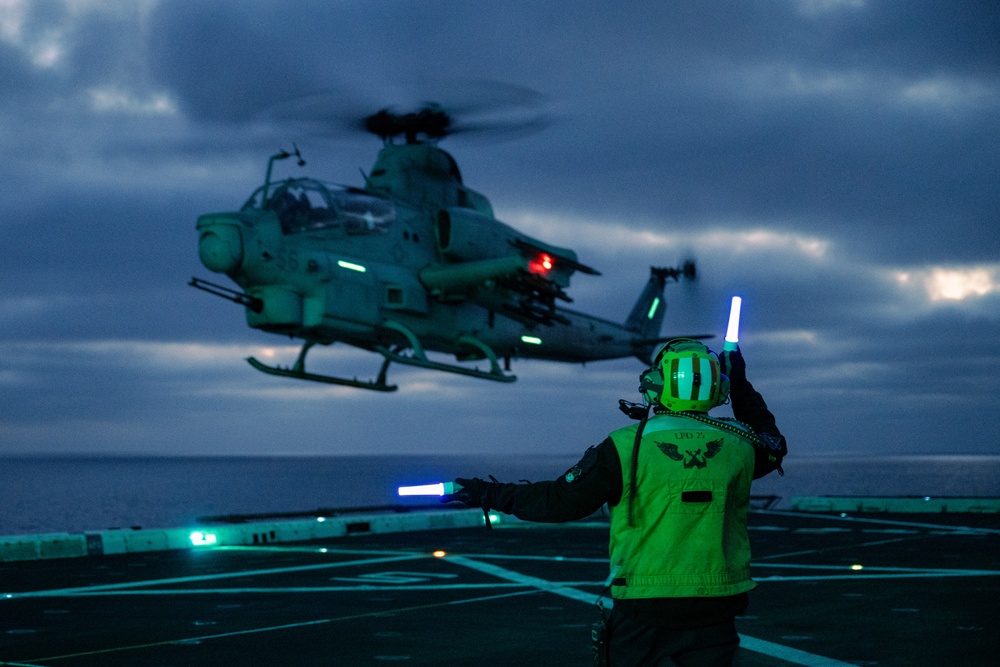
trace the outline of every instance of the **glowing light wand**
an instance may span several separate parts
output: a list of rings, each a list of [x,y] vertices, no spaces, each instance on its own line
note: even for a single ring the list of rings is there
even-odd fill
[[[438,496],[451,495],[461,489],[461,485],[451,482],[445,482],[425,485],[407,486],[398,487],[398,496]]]
[[[724,346],[724,351],[731,351],[736,349],[738,345],[739,333],[739,327],[742,299],[738,296],[733,296],[732,298],[730,314]]]

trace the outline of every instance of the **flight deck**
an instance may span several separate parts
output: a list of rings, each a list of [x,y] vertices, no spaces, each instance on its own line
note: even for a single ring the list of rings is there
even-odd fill
[[[558,525],[531,524],[500,517],[489,531],[479,510],[409,509],[360,512],[275,521],[232,518],[243,523],[211,524],[181,531],[188,544],[178,548],[170,531],[122,531],[122,535],[82,534],[80,548],[54,539],[0,538],[0,664],[28,666],[123,665],[466,665],[591,665],[590,627],[598,619],[597,599],[608,605],[607,518],[597,515],[584,521]],[[993,665],[1000,650],[995,621],[1000,595],[1000,514],[988,511],[919,513],[853,512],[818,500],[827,511],[778,510],[767,501],[751,512],[752,573],[758,585],[746,614],[736,622],[742,638],[738,664],[746,666],[945,665]]]

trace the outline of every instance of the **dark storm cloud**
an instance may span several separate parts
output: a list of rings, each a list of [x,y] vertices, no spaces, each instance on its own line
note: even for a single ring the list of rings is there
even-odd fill
[[[142,33],[136,26],[138,5],[95,7],[96,12],[74,11],[64,2],[42,0],[8,8],[10,37],[0,40],[0,57],[4,76],[0,81],[0,89],[5,93],[0,107],[21,116],[20,121],[30,121],[33,113],[72,113],[72,106],[78,96],[92,86],[114,79],[121,85],[142,86],[149,81],[143,59]]]
[[[151,19],[149,49],[151,68],[156,79],[177,95],[181,109],[195,122],[247,122],[264,109],[290,96],[311,93],[310,73],[317,62],[322,62],[322,51],[305,57],[300,49],[303,41],[287,28],[289,19],[298,15],[290,7],[269,4],[247,11],[244,3],[215,3],[184,2],[159,4]]]
[[[653,266],[698,259],[699,281],[669,286],[666,334],[721,331],[729,294],[745,295],[744,340],[751,369],[798,451],[994,451],[996,439],[977,415],[996,411],[1000,237],[993,233],[1000,204],[996,180],[1000,142],[1000,14],[994,3],[883,3],[827,0],[703,3],[507,2],[183,2],[150,3],[27,3],[0,16],[0,76],[4,189],[0,229],[6,253],[0,278],[1,438],[18,451],[56,450],[241,453],[253,450],[309,452],[457,451],[469,446],[577,452],[620,424],[616,398],[632,397],[639,361],[628,360],[573,366],[515,361],[519,382],[509,386],[392,367],[402,390],[392,397],[295,383],[259,375],[242,358],[254,353],[290,365],[297,352],[286,339],[246,329],[242,309],[186,287],[189,276],[208,274],[198,261],[194,220],[203,212],[235,209],[260,182],[268,154],[295,141],[310,160],[306,170],[281,162],[275,171],[356,184],[375,156],[377,139],[341,133],[343,122],[388,105],[410,106],[431,99],[461,106],[483,96],[503,103],[501,81],[540,92],[555,122],[543,132],[515,141],[481,144],[457,135],[446,140],[470,186],[489,195],[500,217],[545,241],[572,247],[605,275],[573,278],[574,308],[622,321]],[[319,91],[336,100],[329,136],[274,112],[292,99]],[[337,345],[310,354],[314,370],[369,378],[379,360]]]
[[[924,239],[947,221],[957,248],[969,259],[983,259],[997,248],[970,243],[985,214],[1000,207],[990,173],[979,168],[984,157],[1000,149],[996,122],[997,10],[988,3],[945,7],[931,2],[894,6],[819,2],[725,3],[694,7],[653,3],[620,7],[597,3],[566,10],[562,4],[491,4],[387,2],[371,6],[299,4],[293,11],[281,3],[264,3],[251,13],[241,3],[161,3],[153,17],[151,60],[158,79],[178,95],[180,106],[196,120],[242,121],[292,95],[333,89],[357,115],[393,101],[391,94],[440,96],[449,85],[471,76],[511,78],[536,86],[565,104],[566,130],[536,141],[560,150],[524,149],[549,178],[525,182],[512,173],[520,197],[609,214],[620,204],[605,193],[618,187],[614,175],[629,173],[638,215],[670,215],[681,224],[703,224],[711,220],[787,220],[821,229],[833,223],[853,229],[908,227],[912,231],[887,245],[899,259],[926,259]],[[906,101],[906,91],[924,84],[924,94],[968,99]],[[990,99],[980,101],[983,86],[993,86]],[[496,168],[519,170],[520,160]]]

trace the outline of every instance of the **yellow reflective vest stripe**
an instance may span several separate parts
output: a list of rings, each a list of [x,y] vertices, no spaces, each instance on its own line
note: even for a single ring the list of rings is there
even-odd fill
[[[623,490],[621,501],[611,509],[610,558],[613,572],[612,595],[616,598],[704,597],[734,595],[756,587],[749,575],[750,551],[746,525],[755,454],[748,439],[691,419],[668,414],[649,418],[640,443],[633,511],[633,526],[629,526],[628,511],[631,479],[630,468],[637,424],[621,429],[610,434],[622,464]]]

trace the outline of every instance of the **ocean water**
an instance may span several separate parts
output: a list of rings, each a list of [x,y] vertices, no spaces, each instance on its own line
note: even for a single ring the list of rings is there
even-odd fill
[[[342,508],[427,503],[427,499],[401,500],[395,495],[398,485],[428,483],[462,477],[493,475],[502,481],[553,479],[575,464],[579,454],[559,456],[411,456],[251,457],[159,457],[55,456],[0,457],[0,535],[48,532],[70,532],[135,527],[177,527],[191,525],[204,516],[308,511],[320,508]],[[1000,456],[818,457],[787,458],[784,477],[773,474],[754,483],[754,495],[775,495],[787,500],[800,495],[953,496],[1000,497]]]

